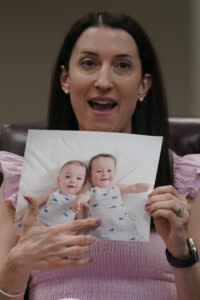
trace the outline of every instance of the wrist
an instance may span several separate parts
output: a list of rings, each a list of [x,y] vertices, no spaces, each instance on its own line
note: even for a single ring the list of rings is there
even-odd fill
[[[7,257],[5,262],[9,272],[14,272],[23,278],[29,278],[32,270],[30,261],[26,262],[25,257],[27,256],[19,250],[17,246],[13,248],[12,248]]]
[[[19,294],[23,293],[26,289],[28,281],[30,276],[30,272],[27,272],[21,268],[22,267],[15,262],[14,263],[12,259],[9,254],[8,256],[1,265],[0,272],[0,288],[2,292],[0,294],[4,294],[2,293],[4,292],[8,294]]]
[[[186,251],[184,254],[184,255],[178,257],[173,255],[167,248],[166,250],[166,255],[168,263],[174,267],[179,268],[185,268],[190,267],[199,261],[198,251],[192,238],[188,238],[190,239],[187,239],[187,244],[189,253],[188,255]]]

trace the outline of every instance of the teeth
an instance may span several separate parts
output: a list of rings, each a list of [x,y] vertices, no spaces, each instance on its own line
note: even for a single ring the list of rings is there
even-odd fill
[[[112,104],[114,102],[109,101],[105,101],[97,100],[99,101],[94,101],[95,103],[102,104]]]

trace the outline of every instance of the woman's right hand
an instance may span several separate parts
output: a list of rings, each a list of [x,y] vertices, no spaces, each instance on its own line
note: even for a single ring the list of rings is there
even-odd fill
[[[90,218],[81,220],[77,220],[67,223],[54,225],[50,227],[45,226],[39,223],[37,216],[38,208],[36,199],[28,195],[23,196],[27,200],[28,204],[27,210],[23,220],[21,229],[18,241],[15,247],[10,251],[9,256],[20,264],[24,270],[30,271],[37,270],[50,270],[58,268],[62,268],[68,266],[78,266],[87,264],[91,261],[91,257],[76,257],[88,253],[90,249],[90,246],[93,240],[91,236],[87,235],[76,235],[81,230],[98,226],[101,223],[99,219]]]

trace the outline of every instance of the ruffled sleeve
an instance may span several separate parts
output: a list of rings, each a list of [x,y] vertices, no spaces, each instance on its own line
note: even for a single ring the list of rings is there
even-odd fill
[[[174,153],[172,153],[173,157],[174,177],[174,185],[177,190],[181,194],[185,197],[187,197],[194,198],[199,190],[200,188],[200,154],[192,154],[186,155],[182,157],[179,156]]]
[[[0,169],[3,174],[4,179],[3,180],[2,194],[4,201],[10,201],[14,206],[15,207],[16,206],[18,190],[19,188],[19,183],[21,175],[23,163],[23,157],[20,156],[9,152],[1,151],[0,152]]]

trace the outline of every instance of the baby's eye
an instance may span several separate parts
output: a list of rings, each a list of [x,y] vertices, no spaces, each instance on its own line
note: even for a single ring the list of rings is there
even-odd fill
[[[69,175],[65,175],[65,178],[68,179],[71,177]]]
[[[77,177],[78,182],[79,181],[83,179],[81,177]]]
[[[97,170],[97,173],[101,173],[101,170]]]
[[[108,170],[108,172],[112,172],[112,170]]]

